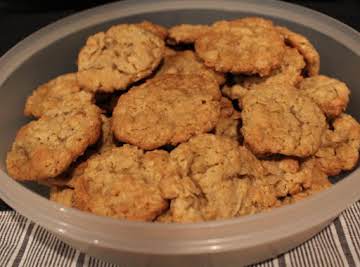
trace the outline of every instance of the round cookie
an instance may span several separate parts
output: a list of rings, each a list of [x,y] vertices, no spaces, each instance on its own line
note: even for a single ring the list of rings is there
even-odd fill
[[[334,130],[328,129],[323,136],[320,148],[316,153],[314,157],[320,169],[328,175],[337,175],[343,170],[350,170],[355,167],[359,159],[360,139],[360,125],[353,117],[347,114],[341,114],[333,123]]]
[[[134,220],[151,221],[168,208],[168,203],[162,196],[158,185],[160,181],[168,176],[176,175],[176,170],[170,162],[169,155],[166,151],[154,151],[146,153],[134,146],[128,145],[124,145],[123,147],[111,149],[88,160],[83,174],[76,184],[74,195],[74,206],[82,210],[91,212],[100,215],[124,219]]]
[[[270,21],[258,18],[246,18],[233,21],[222,21],[214,24],[209,31],[197,38],[195,44],[196,53],[204,60],[205,65],[212,67],[217,71],[222,72],[230,72],[238,74],[242,73],[249,74],[258,74],[262,77],[270,74],[272,70],[280,66],[285,50],[285,45],[281,36]]]
[[[180,24],[182,25],[177,25],[169,29],[169,38],[168,43],[173,45],[176,44],[191,44],[195,42],[201,35],[207,32],[210,28],[208,25],[202,25]]]
[[[322,112],[314,102],[309,98],[301,94],[296,88],[286,85],[259,86],[254,90],[250,90],[244,97],[241,102],[242,109],[242,119],[243,123],[242,132],[245,142],[256,155],[280,154],[292,156],[305,157],[312,155],[318,150],[321,142],[321,137],[326,128],[326,122],[325,117]]]
[[[299,85],[299,89],[301,89],[305,95],[313,99],[313,100],[328,117],[336,117],[340,115],[346,108],[349,100],[350,91],[344,82],[322,75],[318,75],[304,79]]]
[[[182,51],[176,52],[173,55],[165,56],[163,65],[161,67],[157,75],[168,74],[193,74],[202,75],[216,80],[219,85],[223,84],[225,82],[225,78],[224,74],[216,72],[213,70],[205,66],[202,62],[196,55],[195,53],[189,50],[185,50],[187,51]]]
[[[66,101],[66,103],[60,104],[61,108],[55,108],[48,111],[38,120],[30,122],[21,128],[17,134],[10,151],[8,152],[6,162],[9,175],[18,180],[40,180],[55,177],[67,169],[74,160],[85,152],[86,148],[97,141],[101,132],[100,110],[89,101],[87,105],[79,105],[80,99],[73,96],[72,101]],[[78,93],[85,98],[88,93],[84,92]]]
[[[81,50],[78,56],[78,71],[77,76],[79,84],[86,89],[90,91],[97,91],[112,92],[116,90],[124,90],[132,83],[149,76],[160,63],[163,57],[165,46],[164,42],[161,38],[147,30],[135,25],[121,24],[112,27],[105,32],[100,32],[93,35],[88,38],[85,45]]]
[[[241,85],[245,87],[250,89],[254,86],[261,84],[269,85],[270,84],[289,84],[295,86],[303,80],[302,74],[302,70],[303,70],[305,66],[305,62],[303,57],[296,49],[292,48],[286,47],[284,57],[282,62],[279,68],[272,71],[271,75],[266,77],[253,76],[247,77],[242,77]]]
[[[159,37],[164,40],[166,39],[168,35],[168,29],[160,25],[145,20],[141,22],[136,24],[135,25],[151,32]]]
[[[212,79],[206,79],[205,77],[197,75],[175,75],[167,74],[152,79],[137,87],[133,88],[128,92],[120,97],[113,113],[113,131],[115,136],[118,140],[138,146],[144,149],[149,150],[168,144],[174,145],[186,141],[191,137],[198,134],[210,131],[215,125],[218,120],[220,113],[220,105],[219,101],[221,96],[217,83]]]
[[[32,95],[27,98],[25,106],[24,114],[27,116],[42,117],[43,113],[52,108],[60,102],[63,101],[64,97],[77,93],[81,90],[76,77],[76,73],[70,73],[59,76],[44,84],[40,86],[35,90],[33,91]]]
[[[228,138],[209,134],[203,134],[192,138],[187,142],[181,144],[169,154],[171,159],[177,162],[182,177],[189,177],[198,187],[202,193],[198,198],[180,197],[172,199],[168,216],[167,221],[176,221],[180,218],[190,218],[185,216],[179,216],[189,210],[183,207],[188,205],[192,217],[205,220],[228,218],[234,217],[240,209],[248,188],[249,178],[254,176],[261,175],[263,170],[257,159],[245,148],[238,145],[238,143]]]
[[[284,37],[286,44],[297,49],[304,58],[306,62],[306,68],[308,76],[314,76],[319,74],[320,68],[320,55],[311,43],[307,38],[284,27],[277,26],[276,28],[283,37]]]

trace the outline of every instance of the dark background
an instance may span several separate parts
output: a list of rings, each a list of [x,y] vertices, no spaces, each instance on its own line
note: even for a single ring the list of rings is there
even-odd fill
[[[18,42],[33,32],[50,23],[74,13],[88,8],[115,1],[97,0],[74,0],[70,1],[66,0],[49,0],[45,1],[39,0],[32,1],[22,0],[0,0],[0,56]],[[360,0],[292,0],[290,1],[285,1],[308,7],[326,14],[339,20],[347,24],[360,31]],[[9,210],[10,208],[0,200],[0,210]]]

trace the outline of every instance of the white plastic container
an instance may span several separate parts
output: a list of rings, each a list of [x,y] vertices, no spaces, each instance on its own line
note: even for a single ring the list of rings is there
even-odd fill
[[[239,266],[263,260],[288,250],[305,241],[318,232],[344,209],[360,197],[360,171],[356,170],[344,177],[338,177],[339,182],[332,188],[299,203],[264,213],[235,219],[183,225],[131,222],[96,216],[60,206],[41,196],[41,187],[29,184],[24,186],[8,177],[5,171],[5,157],[17,130],[26,120],[22,114],[25,99],[36,86],[59,74],[76,70],[75,61],[78,51],[85,41],[87,36],[117,23],[130,22],[137,22],[145,19],[168,26],[181,23],[209,23],[215,20],[254,15],[269,17],[279,24],[284,25],[309,37],[319,50],[322,58],[321,72],[344,80],[352,90],[351,102],[348,112],[359,119],[360,107],[355,103],[360,103],[360,34],[349,27],[329,17],[313,11],[282,2],[254,0],[236,1],[142,1],[120,2],[92,9],[59,21],[37,32],[21,42],[0,59],[0,105],[1,109],[0,120],[0,197],[19,212],[47,229],[72,246],[97,257],[127,266]]]

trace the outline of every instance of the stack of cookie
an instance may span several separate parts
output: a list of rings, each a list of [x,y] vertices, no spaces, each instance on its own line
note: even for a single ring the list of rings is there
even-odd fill
[[[168,29],[150,22],[117,25],[89,37],[78,55],[78,72],[62,75],[37,88],[27,99],[24,114],[36,118],[20,129],[7,156],[7,170],[13,178],[20,181],[35,181],[51,187],[50,199],[67,206],[100,215],[122,219],[163,222],[195,222],[231,218],[259,212],[291,203],[330,187],[329,177],[354,168],[358,160],[360,144],[360,126],[354,118],[344,113],[349,101],[350,92],[344,82],[319,74],[320,60],[318,52],[306,38],[283,27],[276,26],[269,20],[253,17],[226,21],[218,21],[211,25],[178,25]]]

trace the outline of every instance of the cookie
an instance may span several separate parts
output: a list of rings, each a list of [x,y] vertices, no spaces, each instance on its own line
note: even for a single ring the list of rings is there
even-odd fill
[[[328,175],[337,175],[343,170],[352,170],[356,165],[359,159],[360,139],[360,125],[353,117],[347,114],[342,114],[337,118],[336,118],[332,125],[333,129],[328,129],[323,136],[320,148],[316,153],[315,156],[316,161],[320,169]]]
[[[120,141],[135,145],[147,150],[155,149],[167,144],[175,145],[188,140],[192,136],[212,130],[218,120],[220,113],[220,106],[219,102],[221,94],[215,81],[198,75],[177,75],[167,74],[152,79],[122,95],[119,100],[113,112],[113,131],[116,138]]]
[[[52,201],[56,202],[70,208],[72,207],[73,196],[74,190],[70,188],[64,188],[56,187],[52,187],[50,191],[50,195],[49,199]]]
[[[250,90],[241,101],[243,126],[241,130],[245,142],[256,155],[282,154],[290,156],[305,157],[312,155],[317,151],[321,143],[321,137],[326,128],[326,122],[325,117],[317,105],[309,98],[301,94],[296,88],[286,85],[274,85],[270,86],[259,86],[254,90]]]
[[[98,139],[101,131],[100,110],[94,105],[90,104],[81,106],[77,98],[73,98],[74,103],[68,102],[57,106],[63,106],[63,109],[53,109],[46,112],[39,120],[30,122],[21,128],[17,134],[10,151],[8,152],[6,162],[9,175],[18,180],[40,180],[55,177],[67,169],[76,158],[83,154],[88,146],[95,143]],[[84,96],[87,92],[79,92]]]
[[[223,86],[221,90],[223,95],[232,100],[237,100],[241,101],[241,100],[249,91],[249,89],[244,87],[244,86],[237,84],[230,86],[227,85]]]
[[[289,195],[282,200],[282,205],[287,204],[291,204],[303,199],[304,199],[314,194],[322,191],[331,187],[332,185],[328,178],[328,176],[319,168],[318,167],[313,159],[312,159],[305,161],[304,166],[311,169],[311,181],[308,187],[303,189],[303,190],[295,194]]]
[[[88,160],[87,165],[82,176],[76,184],[74,194],[74,206],[82,210],[90,212],[99,215],[123,219],[149,221],[154,219],[168,207],[168,203],[162,196],[158,186],[160,180],[165,179],[167,175],[172,175],[171,166],[169,162],[169,154],[165,151],[156,151],[145,153],[134,146],[125,145],[119,148],[114,148],[103,153],[95,156]]]
[[[215,126],[214,131],[215,135],[225,136],[235,140],[240,143],[242,139],[241,133],[240,135],[241,120],[241,116],[240,112],[239,112],[234,109],[231,101],[224,97],[221,100],[221,108],[219,120]]]
[[[59,76],[44,84],[40,86],[35,90],[33,91],[32,95],[27,98],[25,106],[24,114],[27,116],[32,116],[37,118],[42,116],[44,112],[52,108],[60,102],[62,101],[65,96],[71,95],[79,92],[81,89],[77,81],[75,72],[63,75]]]
[[[306,63],[306,70],[308,76],[314,76],[319,74],[320,68],[320,55],[311,43],[307,38],[284,27],[277,26],[276,28],[283,37],[284,37],[286,44],[297,49],[304,58]]]
[[[163,65],[161,67],[157,75],[168,74],[186,74],[190,75],[193,74],[202,75],[212,79],[215,79],[219,85],[223,84],[225,82],[225,78],[224,74],[216,72],[209,68],[204,65],[201,60],[197,57],[195,53],[189,50],[185,50],[187,51],[182,51],[176,52],[173,55],[165,56]]]
[[[302,74],[302,70],[303,70],[305,66],[305,62],[303,57],[295,48],[291,48],[287,47],[285,50],[284,58],[279,68],[272,71],[271,75],[266,77],[253,76],[247,77],[243,77],[241,85],[249,89],[250,89],[254,86],[261,84],[267,85],[270,84],[289,84],[295,86],[303,80]]]
[[[258,74],[262,77],[270,74],[272,70],[280,66],[285,52],[285,45],[281,36],[271,24],[271,22],[266,20],[255,18],[247,18],[247,19],[232,21],[223,21],[212,26],[211,29],[197,39],[195,43],[195,48],[196,52],[206,65],[213,68],[217,71],[222,72],[229,72],[237,74],[243,73],[248,74]]]
[[[181,24],[173,27],[169,29],[169,38],[168,43],[173,45],[176,44],[191,44],[195,42],[201,35],[207,32],[210,28],[208,25],[201,25]]]
[[[169,212],[173,215],[172,219],[176,221],[185,216],[180,216],[181,213],[185,213],[190,209],[191,216],[200,219],[208,220],[234,217],[240,209],[248,188],[248,177],[259,175],[262,171],[262,167],[254,156],[245,148],[238,145],[238,143],[228,138],[209,134],[203,134],[192,138],[187,142],[181,144],[170,153],[171,159],[177,162],[182,177],[189,177],[198,186],[202,193],[199,197],[194,198],[194,194],[190,196],[177,198],[171,201]],[[169,221],[169,213],[165,219]]]
[[[135,25],[121,24],[112,27],[105,32],[100,32],[93,35],[88,38],[85,45],[81,50],[78,56],[78,71],[77,76],[79,84],[86,89],[94,92],[98,91],[111,92],[118,90],[124,90],[132,83],[140,80],[150,75],[160,63],[163,57],[165,46],[164,42],[161,38],[147,30]]]
[[[168,29],[160,25],[145,20],[141,22],[136,24],[135,25],[149,31],[164,40],[166,39],[168,35]]]
[[[322,111],[329,117],[336,117],[340,115],[346,108],[349,100],[350,91],[344,82],[322,75],[318,75],[304,79],[299,85],[299,89],[303,91],[304,94],[313,99],[314,102],[318,104]]]

